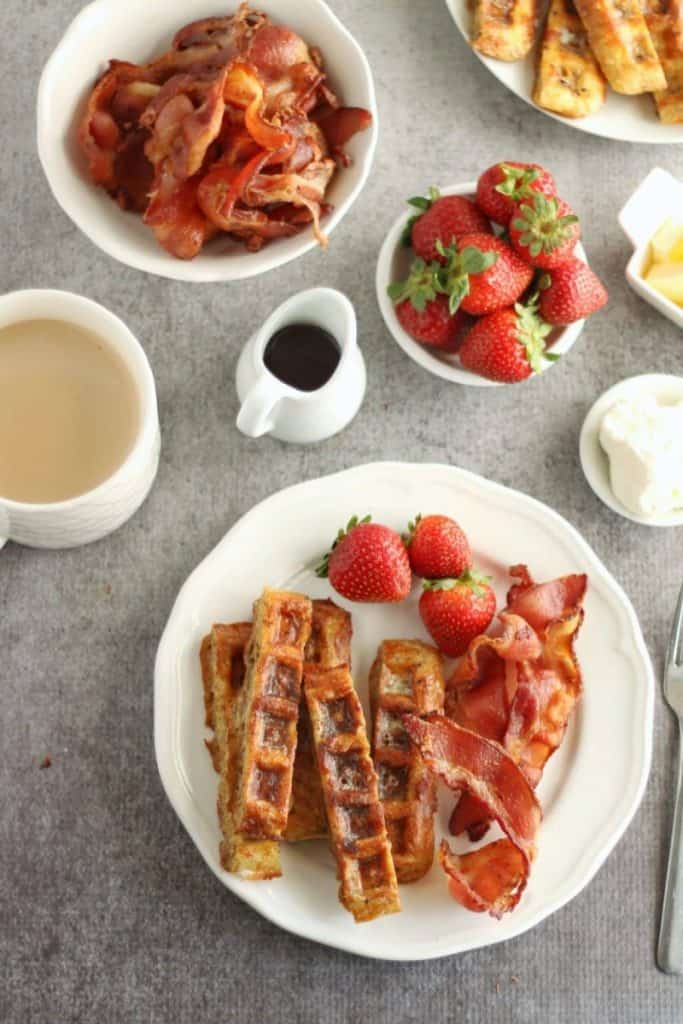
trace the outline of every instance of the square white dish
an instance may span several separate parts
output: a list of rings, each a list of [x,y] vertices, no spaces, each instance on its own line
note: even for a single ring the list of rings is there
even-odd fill
[[[651,171],[621,210],[619,216],[620,225],[634,246],[634,252],[626,268],[626,278],[631,288],[642,298],[679,327],[683,329],[683,308],[667,298],[646,282],[643,275],[647,271],[650,260],[650,241],[668,217],[679,215],[683,221],[683,184],[662,168],[656,168]]]

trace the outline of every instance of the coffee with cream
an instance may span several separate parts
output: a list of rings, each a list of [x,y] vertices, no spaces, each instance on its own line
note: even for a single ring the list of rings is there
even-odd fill
[[[104,341],[91,331],[67,322],[37,319],[0,327],[0,497],[21,502],[52,503],[75,497],[95,488],[113,474],[132,450],[140,425],[140,401],[134,378],[122,358]]]

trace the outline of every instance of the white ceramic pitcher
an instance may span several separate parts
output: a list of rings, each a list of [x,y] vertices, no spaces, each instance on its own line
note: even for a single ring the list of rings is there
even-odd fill
[[[357,342],[357,328],[354,308],[346,296],[332,288],[318,287],[294,295],[277,308],[247,343],[239,359],[236,378],[238,396],[242,404],[237,419],[237,428],[247,436],[256,437],[268,434],[287,442],[310,443],[329,438],[344,428],[358,412],[365,393],[366,381],[365,363]],[[321,327],[334,337],[340,349],[340,359],[330,379],[319,390],[301,391],[281,381],[268,370],[263,359],[267,343],[277,331],[293,323],[308,323]]]

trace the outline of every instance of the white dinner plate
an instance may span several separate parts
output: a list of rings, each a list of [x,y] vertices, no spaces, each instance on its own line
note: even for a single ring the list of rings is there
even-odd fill
[[[159,646],[155,674],[155,746],[160,775],[170,801],[210,868],[227,887],[269,920],[298,935],[364,956],[392,960],[419,960],[448,955],[501,941],[522,933],[571,900],[588,883],[622,835],[642,798],[650,763],[654,689],[652,669],[636,616],[624,593],[577,531],[555,512],[531,498],[454,467],[377,462],[285,489],[256,506],[230,530],[182,586]],[[529,884],[517,909],[501,921],[463,909],[449,897],[444,874],[436,863],[421,882],[401,888],[402,913],[360,925],[338,904],[335,868],[326,842],[282,846],[283,878],[250,883],[222,871],[218,860],[219,830],[215,811],[217,783],[205,746],[204,710],[198,655],[201,640],[212,624],[249,618],[253,601],[266,585],[302,590],[314,596],[331,596],[330,584],[315,577],[312,566],[350,515],[366,513],[401,530],[417,512],[455,515],[470,536],[477,566],[492,575],[501,608],[508,583],[507,566],[524,561],[539,580],[582,571],[589,575],[585,622],[578,645],[586,692],[561,748],[548,765],[538,791],[545,812]],[[418,585],[408,601],[399,605],[345,605],[353,612],[353,674],[367,710],[367,675],[379,642],[387,637],[425,637],[417,611]],[[441,791],[436,833],[444,836],[453,801],[446,790]]]
[[[626,142],[658,144],[683,143],[683,125],[664,125],[659,122],[651,94],[629,96],[619,95],[608,89],[607,101],[596,113],[584,118],[573,119],[559,116],[536,106],[532,99],[537,56],[535,48],[525,60],[514,62],[506,62],[486,57],[472,50],[499,81],[514,93],[536,109],[562,123],[591,134]],[[446,4],[459,30],[469,45],[471,22],[468,0],[446,0]]]

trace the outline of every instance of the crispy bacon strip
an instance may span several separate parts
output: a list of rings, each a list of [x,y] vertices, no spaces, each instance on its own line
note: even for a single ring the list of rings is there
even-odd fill
[[[574,642],[583,619],[582,603],[587,583],[586,575],[572,575],[536,585],[525,566],[514,566],[509,572],[519,580],[508,592],[508,609],[499,616],[504,630],[499,638],[484,636],[476,639],[449,682],[446,703],[447,714],[456,722],[502,744],[520,766],[532,785],[537,786],[546,762],[561,743],[568,721],[581,693],[581,675],[574,649]],[[451,816],[450,829],[456,835],[466,830],[473,840],[481,839],[488,827],[488,818],[480,804],[469,794],[463,794]]]
[[[255,142],[264,149],[274,151],[285,148],[292,143],[291,134],[267,120],[265,113],[265,94],[263,85],[254,67],[243,61],[236,61],[231,66],[224,85],[224,96],[225,102],[244,110],[244,123],[248,132]]]
[[[449,876],[451,892],[457,900],[470,909],[483,910],[498,918],[516,906],[527,883],[531,863],[535,855],[535,839],[542,816],[540,805],[524,774],[501,746],[459,726],[442,715],[431,714],[422,718],[412,715],[403,716],[406,730],[428,768],[454,790],[471,792],[486,808],[488,815],[496,820],[508,838],[503,844],[491,844],[465,855],[454,854],[444,840],[440,850],[440,862]]]
[[[116,153],[125,135],[120,112],[117,120],[114,104],[116,97],[122,88],[136,83],[145,84],[146,73],[144,67],[119,61],[112,61],[108,70],[100,79],[89,97],[85,113],[79,127],[79,141],[87,160],[90,174],[94,182],[110,191],[115,191],[117,184],[115,169]]]
[[[350,162],[341,147],[351,134],[368,126],[372,115],[358,108],[342,108],[326,82],[321,55],[289,27],[273,25],[267,16],[242,3],[234,16],[206,18],[179,30],[169,51],[142,67],[115,60],[94,88],[80,126],[80,142],[93,181],[108,191],[123,208],[140,211],[161,245],[178,258],[191,259],[213,235],[223,231],[241,240],[253,252],[270,239],[294,235],[310,223],[320,244],[327,243],[319,221],[331,208],[324,197],[336,167],[330,153],[342,164]],[[318,115],[326,131],[312,118]]]
[[[459,855],[454,853],[446,842],[442,841],[439,852],[439,862],[449,878],[449,890],[454,899],[467,909],[477,913],[487,911],[498,919],[507,911],[511,911],[519,900],[526,882],[528,867],[522,852],[508,839],[501,839],[471,852]]]
[[[175,177],[170,169],[164,167],[155,183],[150,202],[143,219],[153,230],[160,245],[176,257],[183,259],[190,259],[197,255],[206,241],[213,233],[215,229],[204,215],[197,202],[198,176],[181,182]]]
[[[223,96],[228,70],[224,67],[211,81],[204,82],[188,74],[177,75],[168,80],[147,107],[141,117],[140,124],[154,132],[147,149],[147,155],[158,171],[161,160],[168,159],[174,174],[180,180],[184,180],[198,173],[201,168],[209,146],[217,137],[222,127],[225,104]]]

